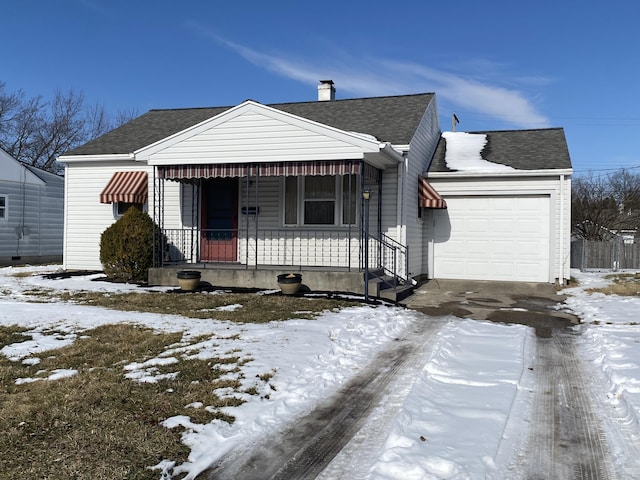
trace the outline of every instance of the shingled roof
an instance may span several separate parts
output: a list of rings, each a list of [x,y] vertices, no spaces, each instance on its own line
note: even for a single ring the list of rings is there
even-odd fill
[[[372,135],[382,142],[389,142],[396,145],[408,145],[434,95],[433,93],[411,95],[362,98],[356,99],[272,104],[267,106],[304,118],[347,131]],[[233,107],[225,107],[152,110],[112,131],[66,153],[65,156],[90,155],[128,154],[211,118]]]
[[[571,162],[563,128],[550,128],[547,129],[467,132],[475,134],[486,134],[487,142],[481,153],[481,157],[485,160],[496,163],[510,166],[516,169],[523,170],[571,169]],[[447,167],[445,160],[446,148],[446,140],[441,137],[428,172],[449,172],[454,171]]]

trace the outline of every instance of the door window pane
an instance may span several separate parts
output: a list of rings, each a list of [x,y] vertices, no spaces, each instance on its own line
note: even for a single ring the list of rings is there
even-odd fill
[[[346,175],[342,177],[342,223],[346,225],[351,224],[355,224],[356,212],[356,198],[357,200],[356,191],[356,175]]]
[[[285,178],[285,203],[284,207],[285,213],[284,223],[287,225],[294,225],[298,223],[298,178],[296,177],[290,176]]]

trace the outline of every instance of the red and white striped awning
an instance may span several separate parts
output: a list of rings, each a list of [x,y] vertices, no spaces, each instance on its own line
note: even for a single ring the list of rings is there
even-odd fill
[[[100,203],[107,203],[124,202],[129,203],[145,203],[148,195],[148,174],[144,171],[119,171],[114,173],[100,195]]]
[[[326,176],[358,174],[363,170],[365,175],[377,180],[377,169],[361,161],[338,160],[338,161],[277,162],[256,164],[215,164],[158,166],[158,177],[170,180],[181,180],[203,178],[236,177],[272,176]]]
[[[447,208],[446,202],[429,183],[425,177],[420,176],[418,177],[419,183],[418,189],[419,199],[419,206],[425,208],[443,209]]]

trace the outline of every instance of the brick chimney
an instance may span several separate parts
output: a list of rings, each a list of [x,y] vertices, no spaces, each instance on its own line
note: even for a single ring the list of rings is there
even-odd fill
[[[331,80],[320,80],[320,84],[318,86],[318,101],[330,101],[335,100],[335,93],[336,91],[334,86],[334,82]]]

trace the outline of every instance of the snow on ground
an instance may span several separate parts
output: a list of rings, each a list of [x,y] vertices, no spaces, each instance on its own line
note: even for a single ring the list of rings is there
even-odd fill
[[[32,340],[5,346],[0,353],[13,360],[37,365],[40,354],[72,342],[85,331],[103,324],[126,322],[144,325],[159,331],[183,332],[185,339],[211,334],[212,340],[172,345],[160,357],[125,366],[122,373],[133,381],[156,381],[155,366],[175,362],[178,356],[214,357],[235,349],[238,355],[253,359],[242,367],[246,380],[266,372],[276,372],[270,382],[276,387],[267,398],[255,396],[242,406],[227,409],[238,420],[232,425],[217,421],[204,425],[191,424],[188,412],[202,405],[185,405],[185,413],[164,421],[166,427],[186,426],[183,442],[192,449],[188,463],[176,466],[169,458],[158,465],[158,477],[171,478],[172,473],[189,472],[190,479],[231,450],[254,438],[263,438],[314,407],[354,375],[416,319],[429,320],[419,314],[399,308],[362,306],[320,316],[314,320],[291,320],[260,325],[196,320],[177,316],[114,311],[101,308],[55,302],[47,304],[29,303],[25,291],[41,288],[54,290],[145,291],[136,286],[94,281],[95,276],[51,280],[23,274],[54,271],[56,267],[0,267],[0,325],[18,325],[31,329]],[[425,352],[423,367],[397,380],[395,410],[388,412],[383,404],[373,411],[369,424],[374,424],[386,415],[389,425],[378,437],[367,444],[376,446],[366,455],[338,456],[327,470],[339,474],[349,469],[359,472],[357,478],[382,480],[401,479],[444,479],[507,478],[509,463],[514,459],[527,432],[528,394],[535,380],[528,367],[532,364],[535,338],[529,327],[497,324],[447,317],[430,351]],[[640,309],[640,298],[588,294],[584,288],[605,285],[604,274],[572,272],[582,285],[565,291],[571,295],[563,307],[579,315],[585,323],[575,328],[581,335],[575,337],[580,353],[591,371],[595,391],[602,391],[600,409],[611,421],[605,425],[618,463],[632,462],[623,438],[640,438],[640,328],[636,314]],[[62,370],[40,373],[38,380],[55,381],[76,372]],[[227,309],[242,309],[235,303]],[[25,383],[36,379],[19,379]]]

